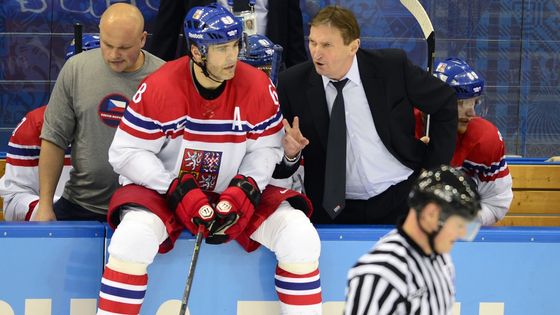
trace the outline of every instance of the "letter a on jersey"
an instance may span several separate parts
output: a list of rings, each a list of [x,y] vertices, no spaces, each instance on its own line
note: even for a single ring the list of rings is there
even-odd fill
[[[232,130],[236,130],[237,129],[241,131],[243,130],[243,126],[241,118],[239,106],[236,106],[234,111],[234,115],[232,127]]]

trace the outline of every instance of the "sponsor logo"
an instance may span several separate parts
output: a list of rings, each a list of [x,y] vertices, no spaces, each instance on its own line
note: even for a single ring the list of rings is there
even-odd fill
[[[232,314],[240,315],[251,314],[271,314],[278,313],[278,301],[256,300],[258,301],[248,301],[235,297],[235,306],[237,311],[234,310]],[[53,314],[51,306],[56,300],[49,298],[44,299],[25,299],[25,305],[24,310],[21,314],[27,315],[40,314],[49,315]],[[74,298],[70,300],[70,315],[90,314],[94,314],[96,310],[97,299],[93,298],[85,299],[76,299]],[[157,315],[176,315],[181,306],[181,300],[175,299],[169,299],[160,304],[154,303],[154,306],[147,303],[144,307],[148,306],[157,307]],[[479,311],[475,314],[482,315],[488,314],[499,315],[504,315],[505,303],[501,302],[488,303],[482,302],[478,304]],[[341,314],[344,310],[345,302],[341,301],[326,301],[322,303],[323,313],[334,314]],[[16,314],[12,306],[4,301],[0,300],[0,314],[5,315],[12,315]],[[455,303],[453,315],[463,315],[460,307],[461,303]],[[191,314],[188,307],[186,314]],[[227,304],[224,301],[219,303]]]
[[[235,29],[236,30],[232,30],[227,32],[228,36],[233,36],[237,35],[238,31]]]
[[[206,220],[211,218],[214,214],[213,208],[207,205],[205,205],[199,209],[199,214],[201,218]]]
[[[201,34],[197,34],[189,32],[189,37],[192,38],[199,39],[203,39],[203,35]]]

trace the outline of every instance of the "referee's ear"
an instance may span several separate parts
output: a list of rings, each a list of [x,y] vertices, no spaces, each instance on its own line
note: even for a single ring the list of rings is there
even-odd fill
[[[424,207],[420,213],[420,221],[428,231],[436,231],[438,228],[439,220],[441,209],[441,207],[435,203],[429,201]]]

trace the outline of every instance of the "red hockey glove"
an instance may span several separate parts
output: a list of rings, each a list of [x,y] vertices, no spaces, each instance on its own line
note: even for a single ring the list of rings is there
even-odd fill
[[[183,224],[191,233],[196,234],[198,230],[197,226],[201,224],[205,226],[204,233],[204,237],[208,236],[210,226],[211,226],[215,217],[215,213],[209,202],[208,198],[204,192],[199,187],[194,177],[184,172],[180,177],[173,180],[166,194],[167,203],[170,209],[175,212]]]
[[[216,207],[216,221],[210,229],[210,233],[206,239],[206,243],[213,244],[219,244],[227,242],[236,238],[243,232],[253,214],[256,207],[260,201],[261,193],[256,183],[252,178],[241,175],[236,175],[230,183],[228,188],[221,194],[220,199]]]

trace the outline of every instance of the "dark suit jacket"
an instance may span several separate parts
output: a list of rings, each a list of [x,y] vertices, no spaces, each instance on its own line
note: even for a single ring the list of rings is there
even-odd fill
[[[268,3],[267,27],[266,32],[267,37],[274,43],[280,45],[284,48],[283,53],[283,60],[286,67],[289,67],[307,60],[307,54],[305,49],[303,29],[302,14],[299,4],[299,0],[269,0]],[[183,32],[183,24],[184,18],[190,8],[197,6],[201,6],[216,2],[211,0],[193,0],[189,1],[169,0],[160,0],[160,4],[148,50],[155,55],[167,61],[174,60],[177,54],[179,34]],[[187,54],[185,41],[183,37],[179,43],[179,56]]]
[[[448,164],[454,152],[458,119],[456,97],[453,89],[415,65],[411,64],[403,51],[392,49],[369,51],[361,49],[356,53],[360,75],[376,128],[381,140],[391,154],[403,164],[414,170]],[[304,187],[315,208],[315,212],[324,210],[322,206],[327,139],[328,135],[329,116],[323,83],[320,75],[316,73],[313,63],[309,61],[279,73],[278,93],[283,115],[291,123],[295,116],[299,116],[301,132],[310,142],[303,151],[305,166]],[[413,107],[417,107],[425,113],[431,114],[430,142],[427,146],[415,138],[415,123]],[[289,176],[295,169],[280,163],[273,176],[281,178]]]
[[[302,14],[299,0],[268,0],[268,19],[266,31],[267,37],[274,43],[283,46],[283,60],[287,68],[297,64],[307,61],[307,53],[305,49],[303,27]]]

